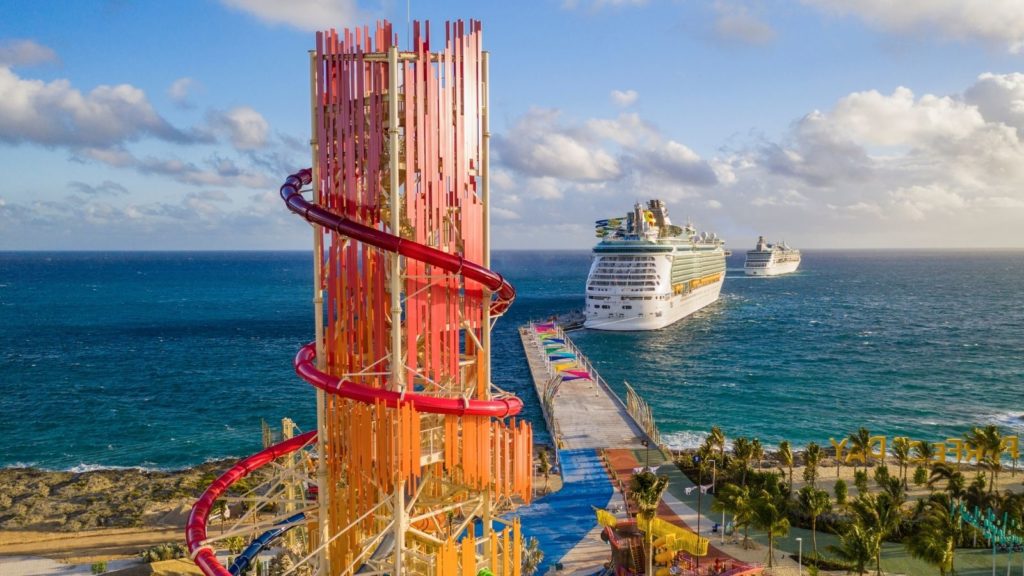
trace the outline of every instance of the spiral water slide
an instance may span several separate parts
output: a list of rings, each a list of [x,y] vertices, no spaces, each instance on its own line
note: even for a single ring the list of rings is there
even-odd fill
[[[456,256],[370,228],[334,214],[307,201],[300,193],[302,187],[311,183],[311,169],[305,169],[289,176],[280,190],[281,196],[290,210],[308,221],[378,248],[437,267],[479,283],[497,296],[490,308],[493,316],[501,315],[512,304],[516,291],[500,274]],[[323,373],[314,366],[316,343],[310,343],[301,349],[294,361],[295,372],[307,382],[330,394],[368,404],[382,402],[390,408],[407,403],[423,413],[498,417],[503,418],[516,415],[522,410],[522,400],[514,396],[485,400],[442,398],[412,393],[403,393],[374,388]],[[234,576],[216,560],[213,549],[202,546],[207,537],[207,520],[214,503],[236,482],[269,462],[305,447],[317,439],[314,430],[272,446],[241,461],[218,478],[202,495],[193,508],[186,525],[186,540],[190,555],[207,576]]]
[[[478,559],[503,575],[517,575],[522,536],[516,519],[500,535],[489,528],[496,509],[511,506],[513,495],[529,503],[531,491],[532,433],[527,425],[501,422],[523,410],[520,398],[492,389],[489,380],[489,322],[506,311],[516,296],[513,287],[499,274],[465,257],[470,253],[478,262],[486,251],[486,218],[477,180],[487,169],[484,117],[486,62],[481,56],[478,23],[448,25],[445,51],[429,53],[429,29],[415,25],[414,52],[397,54],[390,25],[383,22],[373,39],[368,30],[318,35],[314,117],[321,145],[313,147],[318,166],[289,175],[279,192],[288,209],[308,221],[331,246],[314,245],[319,259],[327,264],[315,282],[328,296],[327,333],[320,342],[327,349],[326,372],[317,367],[317,341],[304,346],[294,359],[295,373],[328,396],[354,405],[330,404],[334,420],[326,422],[331,451],[313,431],[275,444],[239,462],[217,479],[196,502],[185,527],[189,554],[206,576],[232,576],[217,560],[206,528],[213,505],[238,481],[274,461],[320,441],[319,466],[332,468],[329,490],[319,485],[320,506],[284,520],[289,529],[310,521],[310,558],[329,544],[338,548],[320,574],[350,573],[393,537],[399,538],[392,572],[401,573],[405,530],[417,538],[415,557],[445,575],[476,566]],[[368,525],[388,501],[387,491],[395,492],[402,507],[392,509],[394,528],[364,528],[360,539],[353,528]],[[434,451],[421,456],[420,419],[437,415],[441,441],[424,429],[422,438]],[[256,553],[286,531],[278,521],[249,545]],[[365,482],[376,486],[369,491],[337,493],[337,486]],[[392,364],[391,379],[366,373],[385,359]],[[461,528],[444,524],[445,511],[467,516]],[[475,537],[471,517],[486,518],[483,538]],[[383,339],[398,321],[409,336]],[[302,189],[316,183],[317,204],[303,197]],[[411,363],[395,367],[395,356],[407,355]],[[343,508],[327,507],[325,498],[341,500]],[[398,213],[415,225],[396,225]],[[333,542],[348,530],[350,543]],[[400,168],[398,147],[400,140],[405,154]],[[401,285],[404,305],[395,309]],[[354,558],[354,564],[338,564],[341,558]],[[387,437],[392,426],[401,438]],[[353,346],[369,348],[353,355]],[[391,210],[391,223],[381,216]]]

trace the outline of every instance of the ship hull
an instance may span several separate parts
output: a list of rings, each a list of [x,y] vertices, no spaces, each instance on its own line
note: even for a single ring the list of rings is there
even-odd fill
[[[766,267],[752,268],[745,268],[745,274],[749,276],[775,276],[795,272],[799,266],[800,260],[778,263],[774,263]]]
[[[718,281],[696,289],[684,295],[674,296],[668,300],[644,302],[642,306],[628,315],[624,312],[595,315],[588,315],[584,328],[612,331],[639,331],[654,330],[666,327],[717,301],[726,275],[722,274]]]

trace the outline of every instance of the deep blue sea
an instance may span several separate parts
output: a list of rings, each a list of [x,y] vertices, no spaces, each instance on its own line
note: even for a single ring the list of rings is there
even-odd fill
[[[844,435],[864,425],[874,433],[938,440],[961,435],[973,425],[997,423],[1008,433],[1024,433],[1024,252],[874,251],[808,251],[798,273],[784,277],[749,279],[741,274],[742,254],[731,257],[721,301],[663,330],[637,333],[573,332],[572,337],[614,388],[626,379],[650,401],[665,437],[675,446],[693,446],[713,423],[722,426],[728,436],[755,436],[770,445],[786,438],[798,445]],[[305,252],[213,253],[0,253],[0,466],[29,465],[54,469],[84,469],[103,466],[182,467],[214,458],[243,456],[260,448],[260,418],[273,422],[290,415],[305,430],[314,422],[315,393],[292,373],[291,360],[300,346],[313,338],[311,254]],[[497,252],[492,265],[516,284],[520,296],[494,333],[494,380],[500,387],[522,394],[541,438],[543,427],[516,329],[522,322],[580,308],[590,256],[585,252]]]

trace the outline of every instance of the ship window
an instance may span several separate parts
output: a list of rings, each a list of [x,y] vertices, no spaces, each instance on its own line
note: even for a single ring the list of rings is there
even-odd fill
[[[632,309],[632,306],[630,305],[624,305],[623,304],[622,309]]]

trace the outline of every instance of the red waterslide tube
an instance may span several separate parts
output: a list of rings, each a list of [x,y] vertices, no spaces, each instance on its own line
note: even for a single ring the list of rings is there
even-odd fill
[[[294,452],[315,441],[317,431],[310,431],[267,448],[240,461],[224,473],[205,490],[193,507],[186,524],[186,542],[190,556],[206,576],[234,576],[217,561],[212,549],[202,544],[207,539],[207,519],[215,501],[226,492],[229,487],[255,470],[280,457]]]
[[[516,295],[512,285],[499,274],[480,265],[466,260],[462,257],[401,238],[350,220],[311,203],[301,196],[300,189],[311,182],[311,169],[307,168],[289,176],[279,191],[288,208],[308,221],[320,225],[356,240],[451,272],[478,283],[496,294],[497,298],[492,304],[491,311],[492,316],[500,316],[510,307]]]
[[[295,371],[304,380],[330,394],[369,404],[381,401],[391,408],[397,407],[399,403],[410,404],[420,412],[454,415],[486,416],[504,418],[518,414],[523,408],[522,400],[514,396],[508,396],[491,400],[479,400],[456,398],[442,398],[413,393],[401,393],[367,386],[326,374],[316,369],[313,364],[315,357],[315,343],[311,343],[301,348],[294,361]]]

